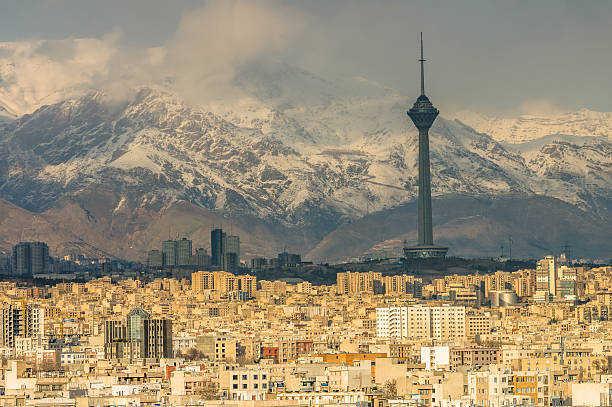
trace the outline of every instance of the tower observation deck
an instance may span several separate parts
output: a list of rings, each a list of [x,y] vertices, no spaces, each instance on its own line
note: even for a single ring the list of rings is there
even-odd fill
[[[410,118],[413,122],[419,133],[418,180],[418,244],[414,246],[404,248],[404,253],[407,258],[438,258],[445,257],[448,250],[447,246],[445,247],[434,245],[432,219],[430,173],[429,146],[429,130],[440,112],[436,109],[425,94],[423,43],[422,32],[421,35],[421,56],[420,60],[421,70],[421,93],[412,107],[407,113]]]

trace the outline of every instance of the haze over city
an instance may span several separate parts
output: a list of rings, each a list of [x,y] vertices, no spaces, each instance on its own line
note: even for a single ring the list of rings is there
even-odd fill
[[[6,2],[0,15],[0,379],[0,406],[89,406],[390,407],[608,406],[612,401],[612,116],[610,75],[612,2],[412,1],[96,1]]]

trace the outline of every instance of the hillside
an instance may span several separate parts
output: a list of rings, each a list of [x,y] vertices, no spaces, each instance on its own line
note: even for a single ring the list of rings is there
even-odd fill
[[[40,106],[34,112],[0,122],[0,197],[36,216],[48,216],[53,225],[68,225],[72,235],[60,239],[81,239],[118,256],[143,259],[146,251],[168,235],[190,235],[205,245],[208,241],[206,229],[212,225],[233,223],[249,247],[244,253],[269,254],[284,248],[310,254],[306,257],[336,259],[359,254],[351,248],[376,246],[357,230],[357,242],[349,249],[331,243],[347,224],[357,225],[366,214],[389,216],[414,201],[417,191],[417,137],[405,113],[412,99],[360,78],[324,79],[285,64],[250,67],[236,76],[234,83],[240,96],[196,106],[186,103],[170,89],[154,86],[132,89],[119,99],[103,90],[91,90],[49,105]],[[432,188],[434,197],[470,196],[480,202],[512,202],[520,209],[535,196],[549,197],[553,203],[540,222],[525,223],[520,232],[526,239],[548,225],[544,222],[564,222],[573,227],[544,244],[528,244],[523,255],[537,255],[561,246],[561,241],[578,239],[581,223],[594,227],[594,240],[609,220],[609,198],[612,194],[612,147],[604,119],[591,124],[598,134],[589,134],[587,125],[576,127],[567,122],[564,138],[547,132],[559,132],[562,123],[510,142],[508,136],[490,135],[442,115],[431,129]],[[438,234],[458,255],[479,252],[469,248],[487,236],[458,228],[446,238],[444,232]],[[484,223],[495,223],[499,236],[519,233],[503,211]],[[404,228],[385,237],[410,241],[413,212],[405,212],[405,220],[388,226]],[[595,241],[587,246],[590,256],[609,256],[607,249]],[[4,242],[17,241],[21,228],[2,229]],[[477,216],[474,207],[452,214],[458,218]],[[581,110],[582,122],[596,120]],[[476,128],[489,128],[478,122]]]

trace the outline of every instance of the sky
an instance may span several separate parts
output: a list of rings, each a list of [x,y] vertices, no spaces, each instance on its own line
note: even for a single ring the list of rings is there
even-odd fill
[[[170,77],[176,78],[187,96],[195,83],[220,90],[241,66],[257,59],[281,60],[324,76],[361,76],[410,95],[418,95],[418,54],[419,32],[424,31],[428,96],[445,110],[470,110],[488,114],[509,115],[532,112],[537,114],[586,108],[601,111],[612,111],[612,23],[612,2],[608,0],[581,2],[566,0],[515,1],[511,0],[431,0],[425,1],[363,0],[307,0],[303,1],[243,0],[103,0],[4,0],[0,17],[0,42],[18,42],[22,48],[10,55],[0,49],[0,58],[18,59],[19,71],[11,81],[40,89],[38,94],[45,94],[74,83],[116,83],[126,77],[157,81]],[[32,61],[44,61],[44,69]]]

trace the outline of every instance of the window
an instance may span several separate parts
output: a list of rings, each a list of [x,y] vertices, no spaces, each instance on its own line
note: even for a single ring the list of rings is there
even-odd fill
[[[242,375],[242,379],[245,380],[247,380],[247,375]]]
[[[234,380],[238,380],[238,375],[233,375],[232,379]]]
[[[247,389],[247,384],[246,383],[242,385],[242,387],[243,389]]]

